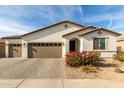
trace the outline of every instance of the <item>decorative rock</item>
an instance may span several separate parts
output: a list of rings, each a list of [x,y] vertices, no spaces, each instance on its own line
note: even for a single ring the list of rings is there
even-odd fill
[[[114,71],[118,73],[122,73],[123,72],[118,66],[117,69],[116,67]]]

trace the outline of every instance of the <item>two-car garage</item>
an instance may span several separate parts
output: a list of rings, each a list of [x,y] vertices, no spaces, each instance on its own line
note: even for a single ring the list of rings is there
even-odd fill
[[[62,56],[62,43],[29,43],[28,46],[28,57],[31,58],[61,58]]]
[[[28,58],[61,58],[62,56],[62,43],[28,43]],[[20,44],[9,44],[9,57],[21,57],[22,55],[22,45]]]

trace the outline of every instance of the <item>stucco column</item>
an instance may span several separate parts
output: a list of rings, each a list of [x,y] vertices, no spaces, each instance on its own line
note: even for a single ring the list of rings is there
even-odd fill
[[[28,58],[28,43],[23,41],[22,44],[22,57],[24,58]]]
[[[83,52],[83,38],[80,38],[80,52]]]
[[[63,51],[63,57],[65,57],[65,55],[69,50],[69,40],[67,39],[64,40]]]
[[[5,57],[9,57],[9,46],[8,41],[5,40]]]

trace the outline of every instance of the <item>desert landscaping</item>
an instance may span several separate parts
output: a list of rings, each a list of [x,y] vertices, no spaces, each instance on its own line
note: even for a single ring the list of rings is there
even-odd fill
[[[124,62],[119,61],[115,60],[112,58],[105,58],[107,59],[103,59],[99,61],[96,65],[97,66],[92,67],[90,71],[88,73],[85,71],[83,71],[83,66],[79,67],[72,67],[65,65],[65,69],[67,78],[70,79],[103,79],[115,81],[122,82],[120,83],[124,82],[124,72],[123,74],[124,68]],[[121,69],[121,72],[118,71],[118,69],[118,67],[120,71]],[[117,71],[115,71],[116,69]]]

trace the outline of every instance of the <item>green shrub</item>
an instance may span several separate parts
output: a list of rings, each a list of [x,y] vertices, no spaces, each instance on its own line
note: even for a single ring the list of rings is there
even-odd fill
[[[84,65],[92,65],[97,64],[95,63],[99,60],[99,56],[97,52],[83,52],[82,55],[84,60],[83,64],[84,62]]]
[[[92,52],[93,54],[93,61],[96,62],[99,60],[99,53],[97,52]]]
[[[82,71],[86,73],[87,74],[92,73],[96,73],[96,69],[91,65],[85,65],[87,66],[82,66]]]
[[[118,60],[118,55],[116,54],[113,56],[114,60]]]
[[[123,53],[119,53],[115,55],[114,54],[114,58],[115,60],[124,61],[124,54]]]

